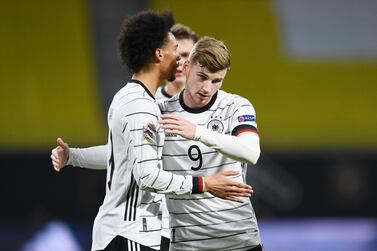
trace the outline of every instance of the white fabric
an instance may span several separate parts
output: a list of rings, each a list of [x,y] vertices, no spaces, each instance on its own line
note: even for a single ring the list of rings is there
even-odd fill
[[[192,190],[192,176],[185,176],[175,175],[162,170],[161,163],[162,148],[164,141],[164,134],[158,123],[160,111],[154,100],[140,84],[131,81],[116,94],[109,109],[108,116],[109,134],[108,145],[109,161],[107,166],[106,195],[94,222],[92,250],[100,250],[105,248],[115,236],[120,235],[130,240],[155,249],[159,247],[161,236],[161,219],[160,208],[161,196],[152,192],[179,194],[190,194]]]
[[[250,102],[244,98],[221,91],[219,91],[216,99],[212,105],[206,109],[188,109],[183,106],[179,94],[169,100],[159,104],[162,113],[166,113],[184,117],[204,130],[216,130],[201,140],[209,144],[207,145],[200,141],[188,140],[174,134],[166,133],[163,151],[163,168],[176,174],[199,176],[209,176],[221,171],[230,170],[239,171],[240,175],[230,178],[240,182],[245,182],[245,177],[247,165],[238,159],[243,159],[256,162],[259,149],[257,135],[244,137],[243,135],[238,138],[231,136],[232,131],[239,126],[251,126],[256,129],[255,111]],[[170,213],[171,241],[171,250],[236,250],[243,251],[251,249],[261,243],[256,217],[250,201],[246,198],[244,203],[231,202],[215,197],[207,193],[181,196],[166,195],[168,208]],[[246,151],[237,152],[229,149],[238,143],[243,144],[250,148],[252,157],[247,156]],[[212,139],[212,134],[227,143]],[[249,140],[254,143],[245,142]]]
[[[69,151],[69,159],[67,165],[71,165],[73,166],[92,169],[103,170],[107,169],[107,145],[100,145],[102,146],[97,146],[86,148],[70,148]]]
[[[197,127],[195,134],[195,139],[216,150],[231,158],[242,162],[246,162],[250,164],[256,164],[260,154],[259,137],[256,133],[245,133],[238,137],[234,136],[221,134],[207,129],[203,127]]]

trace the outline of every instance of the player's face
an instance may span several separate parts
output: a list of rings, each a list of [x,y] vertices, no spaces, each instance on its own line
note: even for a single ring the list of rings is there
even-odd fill
[[[191,39],[178,39],[177,41],[178,45],[178,49],[177,49],[180,56],[179,65],[178,65],[173,84],[176,84],[180,86],[183,86],[186,80],[186,77],[183,71],[183,67],[184,63],[188,60],[188,57],[192,48],[195,42]]]
[[[180,57],[177,48],[178,50],[178,44],[174,36],[171,32],[169,32],[167,41],[164,45],[162,49],[163,53],[163,58],[161,62],[161,71],[164,77],[164,79],[174,79]]]
[[[201,66],[199,63],[191,64],[186,62],[184,66],[187,78],[185,85],[184,100],[186,105],[192,108],[199,108],[204,106],[209,103],[214,94],[221,88],[222,84],[227,72],[227,69],[212,73],[206,68]]]

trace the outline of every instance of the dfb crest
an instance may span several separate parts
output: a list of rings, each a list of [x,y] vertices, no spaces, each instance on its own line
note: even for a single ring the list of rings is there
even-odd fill
[[[213,131],[220,133],[222,133],[224,129],[224,125],[223,124],[220,120],[216,119],[212,119],[212,121],[211,119],[207,125],[207,128]]]

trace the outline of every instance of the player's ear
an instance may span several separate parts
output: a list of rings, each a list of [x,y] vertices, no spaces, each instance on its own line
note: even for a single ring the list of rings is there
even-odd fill
[[[163,57],[163,52],[161,48],[157,48],[155,51],[154,56],[154,62],[155,60],[157,64],[158,63],[162,61]]]
[[[189,60],[186,60],[183,64],[182,71],[183,69],[183,74],[186,75],[188,74],[190,64]]]

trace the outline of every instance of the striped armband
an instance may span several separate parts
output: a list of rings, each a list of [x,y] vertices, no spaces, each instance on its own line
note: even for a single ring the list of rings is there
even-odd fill
[[[204,181],[205,183],[204,177],[200,176],[198,177],[193,177],[193,183],[192,194],[196,194],[203,193],[205,188],[205,186]]]
[[[258,134],[258,132],[257,128],[251,125],[247,124],[241,124],[243,125],[239,125],[235,127],[232,131],[232,135],[234,136],[238,136],[244,133],[251,132]]]

